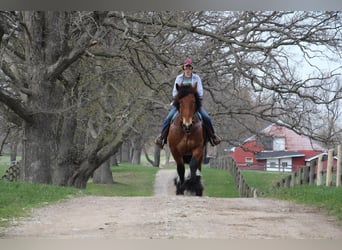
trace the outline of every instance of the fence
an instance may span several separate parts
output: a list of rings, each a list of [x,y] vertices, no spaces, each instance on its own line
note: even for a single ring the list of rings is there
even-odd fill
[[[337,186],[341,186],[342,180],[342,146],[340,145],[335,149],[330,149],[328,152],[327,168],[325,170],[323,167],[323,156],[320,156],[316,161],[311,161],[310,166],[300,168],[296,171],[285,177],[275,184],[275,188],[284,187],[292,187],[296,185],[315,185],[313,184],[319,185],[323,184],[324,175],[326,175],[325,185],[328,186],[336,185]],[[221,169],[228,170],[232,175],[241,197],[256,197],[259,193],[257,189],[249,186],[245,180],[237,165],[232,159],[225,156],[210,159],[209,166],[211,168]],[[334,158],[334,153],[337,157],[336,166],[333,166]],[[336,176],[335,182],[333,176]]]
[[[325,186],[331,186],[335,185],[337,186],[341,186],[342,178],[342,146],[340,145],[335,149],[331,149],[328,151],[327,166],[325,170],[323,167],[323,156],[321,156],[316,160],[311,162],[310,166],[299,168],[297,171],[286,177],[276,184],[276,187],[291,187],[297,185],[303,185],[307,184],[312,185],[316,184],[317,185],[323,185],[324,174],[325,176]],[[334,159],[334,153],[337,157],[336,166],[333,165]],[[336,176],[335,180],[334,181],[333,176]]]
[[[255,188],[248,185],[244,177],[235,163],[232,159],[225,156],[222,157],[210,159],[209,165],[209,168],[221,169],[229,171],[233,177],[235,184],[239,191],[240,197],[256,197],[258,194],[258,190]]]
[[[20,169],[20,162],[13,162],[10,167],[6,170],[5,174],[1,177],[1,179],[5,179],[9,181],[18,181],[19,177]]]

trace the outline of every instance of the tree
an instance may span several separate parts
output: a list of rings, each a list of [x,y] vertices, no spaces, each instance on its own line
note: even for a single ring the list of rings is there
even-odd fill
[[[140,50],[149,50],[150,54],[155,54],[161,61],[175,64],[175,58],[183,58],[187,55],[191,55],[196,63],[196,69],[201,73],[206,91],[210,93],[211,99],[209,103],[214,104],[210,110],[214,118],[227,128],[231,127],[244,126],[244,130],[255,130],[255,122],[284,120],[287,126],[299,133],[307,135],[326,143],[331,137],[322,137],[316,128],[322,126],[316,122],[324,110],[325,104],[329,106],[341,99],[342,88],[341,81],[341,41],[342,35],[341,16],[340,12],[290,12],[280,11],[230,12],[209,12],[151,12],[142,14],[113,12],[109,15],[122,20],[122,27],[131,39],[146,47]],[[237,134],[230,131],[224,136],[226,140],[236,144],[236,139],[232,135]],[[323,68],[319,65],[323,60],[331,62],[331,68]],[[157,39],[164,39],[163,43],[152,46]],[[144,31],[137,29],[138,24],[144,25]]]
[[[103,42],[106,33],[101,27],[105,14],[94,12],[39,12],[25,11],[12,14],[10,21],[14,21],[13,30],[2,44],[4,51],[2,58],[2,71],[6,80],[2,84],[0,92],[1,102],[23,121],[23,146],[21,179],[26,181],[67,185],[84,188],[87,181],[96,169],[118,150],[134,121],[141,115],[141,109],[137,108],[132,111],[135,102],[129,103],[122,102],[121,109],[114,109],[116,112],[108,112],[108,103],[105,98],[100,98],[101,102],[93,102],[97,100],[86,96],[94,93],[96,87],[88,90],[89,82],[85,74],[77,73],[90,71],[83,68],[93,57],[85,58],[90,48],[95,46],[99,41]],[[96,124],[103,123],[97,127],[99,133],[89,146],[87,143],[87,132],[91,124],[94,128]],[[93,112],[100,110],[105,111],[91,117],[84,112],[89,112],[97,105]]]
[[[203,11],[199,12],[116,12],[0,12],[1,23],[0,28],[1,44],[0,100],[2,117],[23,128],[22,180],[80,187],[84,188],[87,181],[97,168],[117,152],[122,144],[129,141],[136,136],[134,143],[152,139],[159,132],[161,122],[169,107],[173,82],[185,57],[191,56],[195,64],[195,71],[201,75],[205,90],[204,104],[213,118],[216,129],[228,143],[237,144],[242,136],[256,129],[258,124],[283,120],[289,128],[329,144],[339,136],[341,130],[338,125],[341,118],[336,109],[342,97],[341,74],[341,14],[337,12],[286,12],[282,11],[226,12]],[[331,62],[331,68],[322,68],[319,63],[324,60]],[[330,129],[318,129],[325,127],[326,116],[330,122]],[[299,65],[305,68],[307,73],[300,71]]]

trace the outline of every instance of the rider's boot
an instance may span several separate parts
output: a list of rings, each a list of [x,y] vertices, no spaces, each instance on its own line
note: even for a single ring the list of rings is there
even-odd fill
[[[214,146],[218,145],[221,141],[222,139],[214,133],[210,136],[210,142],[212,146]]]
[[[158,146],[159,146],[160,149],[163,149],[163,147],[166,143],[166,139],[168,134],[169,126],[165,128],[161,133],[155,140],[155,144]]]
[[[218,136],[215,133],[213,129],[207,128],[208,135],[210,144],[213,146],[215,146],[219,144],[220,144],[222,139]]]

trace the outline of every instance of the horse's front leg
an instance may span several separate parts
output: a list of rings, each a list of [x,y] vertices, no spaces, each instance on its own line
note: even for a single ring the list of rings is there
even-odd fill
[[[202,196],[203,192],[203,186],[201,182],[201,163],[202,159],[200,156],[199,159],[193,156],[190,162],[190,181],[195,192],[197,196]]]
[[[185,167],[183,162],[179,162],[178,164],[177,162],[177,171],[179,179],[179,182],[176,183],[176,194],[179,195],[183,195],[184,193],[184,188],[185,172]]]

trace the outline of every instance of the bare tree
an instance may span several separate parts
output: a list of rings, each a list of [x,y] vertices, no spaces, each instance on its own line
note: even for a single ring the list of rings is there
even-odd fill
[[[228,143],[237,143],[243,135],[256,129],[258,124],[283,120],[289,128],[330,144],[340,134],[338,104],[342,98],[341,71],[341,12],[272,12],[266,11],[244,12],[171,12],[39,12],[25,11],[21,12],[0,12],[1,59],[0,96],[2,115],[23,128],[23,163],[22,180],[85,187],[87,181],[96,169],[118,151],[123,142],[131,140],[136,134],[139,141],[152,139],[159,130],[163,118],[169,108],[173,82],[185,57],[191,56],[195,64],[195,71],[201,75],[205,90],[204,104],[213,118],[215,127]],[[322,68],[319,63],[324,60],[331,61],[331,68]],[[323,121],[328,117],[329,127]]]
[[[105,13],[89,12],[39,12],[25,11],[16,13],[6,13],[7,22],[11,23],[12,30],[2,37],[2,49],[1,64],[4,81],[1,82],[0,97],[1,102],[19,118],[23,121],[23,146],[21,179],[26,181],[67,185],[84,188],[87,181],[96,169],[114,154],[123,142],[131,127],[141,114],[141,108],[134,108],[135,102],[124,102],[121,95],[116,102],[108,102],[112,90],[118,96],[124,91],[117,93],[115,84],[108,82],[95,82],[99,79],[94,69],[92,54],[89,49],[100,43],[106,44],[105,37],[107,33],[101,24],[105,17]],[[87,139],[87,134],[95,131],[97,135],[91,141]],[[107,96],[101,96],[104,92],[95,92],[102,88]],[[122,106],[116,106],[120,102]]]
[[[291,128],[299,133],[305,134],[321,141],[328,141],[327,137],[323,138],[317,130],[321,125],[315,122],[322,112],[325,105],[331,105],[342,98],[341,71],[340,63],[341,59],[341,14],[337,12],[287,12],[283,11],[229,12],[209,12],[167,12],[127,13],[111,12],[110,16],[122,20],[121,28],[129,40],[144,45],[140,50],[147,50],[161,61],[169,65],[175,65],[177,61],[189,54],[193,58],[196,64],[196,70],[202,75],[205,90],[210,93],[209,108],[215,120],[219,120],[222,131],[230,127],[244,126],[244,131],[255,129],[255,121],[274,121],[281,119]],[[322,60],[336,62],[330,69],[319,66]],[[236,139],[231,131],[224,136],[227,141],[234,142]],[[153,46],[158,39],[164,39],[162,43]],[[140,25],[144,25],[144,32],[136,28]]]

